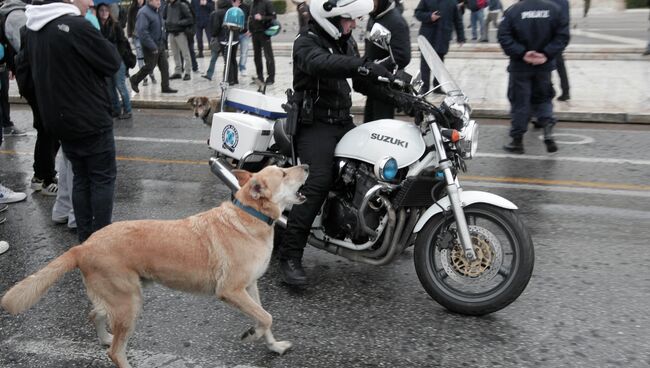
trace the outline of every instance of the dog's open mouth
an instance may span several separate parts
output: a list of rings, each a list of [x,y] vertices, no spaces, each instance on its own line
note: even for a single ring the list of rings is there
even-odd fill
[[[307,198],[305,197],[307,196],[303,195],[300,191],[297,191],[295,194],[295,195],[297,199],[299,204],[301,204],[305,202]]]

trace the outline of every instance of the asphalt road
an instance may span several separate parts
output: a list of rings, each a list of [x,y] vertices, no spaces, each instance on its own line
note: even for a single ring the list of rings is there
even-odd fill
[[[506,309],[484,317],[464,317],[447,312],[427,295],[416,277],[410,248],[391,265],[377,267],[354,263],[308,247],[304,260],[313,285],[300,293],[281,285],[275,261],[259,284],[263,304],[273,316],[275,337],[293,341],[294,349],[282,357],[268,352],[262,343],[241,344],[238,337],[251,325],[249,320],[212,297],[190,295],[155,286],[144,290],[144,308],[128,348],[128,356],[134,367],[504,367],[650,367],[650,315],[650,254],[648,228],[650,221],[650,149],[650,127],[562,123],[557,130],[560,151],[554,155],[545,154],[539,132],[531,131],[525,136],[526,155],[507,156],[500,147],[506,141],[507,121],[487,121],[482,124],[478,158],[470,162],[468,173],[461,179],[467,188],[490,191],[510,199],[520,207],[518,213],[530,229],[537,253],[534,274],[524,294]],[[113,220],[181,218],[208,209],[227,199],[228,191],[208,170],[207,128],[184,111],[135,111],[133,121],[115,121],[119,171]],[[34,308],[15,318],[0,310],[0,368],[112,367],[87,318],[90,307],[77,270],[59,281]],[[7,139],[0,149],[0,182],[14,189],[28,191],[27,201],[10,205],[6,223],[0,226],[0,238],[10,241],[11,249],[0,257],[0,294],[75,244],[76,235],[64,226],[51,223],[50,212],[54,199],[29,191],[34,135]],[[22,106],[11,111],[17,126],[27,128],[31,123],[31,113]]]

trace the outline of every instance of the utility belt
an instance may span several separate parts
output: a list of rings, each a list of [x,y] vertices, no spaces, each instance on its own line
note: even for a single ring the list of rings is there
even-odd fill
[[[352,121],[350,113],[350,109],[339,109],[323,108],[318,106],[314,106],[315,99],[313,95],[310,91],[303,91],[295,92],[290,89],[286,90],[288,103],[282,106],[287,113],[287,134],[294,135],[297,131],[299,125],[310,125],[316,122],[334,125],[344,125]]]

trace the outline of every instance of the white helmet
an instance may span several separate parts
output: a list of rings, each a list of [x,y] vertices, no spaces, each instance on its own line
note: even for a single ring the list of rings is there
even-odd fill
[[[311,0],[309,6],[310,12],[313,19],[334,39],[337,40],[341,37],[340,26],[337,19],[336,24],[331,22],[328,18],[340,17],[345,18],[356,18],[367,15],[373,10],[374,4],[373,0]]]

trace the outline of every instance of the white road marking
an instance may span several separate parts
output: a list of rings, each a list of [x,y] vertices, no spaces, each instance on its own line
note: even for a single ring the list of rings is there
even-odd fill
[[[3,353],[12,351],[16,353],[51,357],[55,359],[70,360],[71,358],[83,361],[93,361],[99,359],[111,362],[106,353],[107,350],[98,343],[90,342],[82,342],[72,341],[60,338],[41,340],[25,340],[13,337],[1,343]],[[198,361],[185,357],[145,350],[127,349],[127,355],[130,363],[136,367],[151,368],[169,367],[180,368],[189,368],[216,367],[214,368],[226,367],[225,364],[211,359],[209,360]],[[253,366],[247,366],[245,367],[257,368]]]
[[[554,161],[593,163],[621,164],[650,165],[650,160],[629,159],[619,158],[608,158],[586,157],[565,156],[549,155],[534,155],[522,154],[524,155],[515,154],[479,152],[477,154],[477,158],[505,158],[512,159],[531,160]]]
[[[562,133],[553,133],[553,137],[556,143],[561,144],[587,144],[595,142],[594,138],[588,136],[576,134]],[[572,141],[557,139],[559,137],[570,137],[577,139]],[[544,135],[538,135],[539,140],[544,140]]]
[[[578,35],[585,36],[591,38],[601,39],[603,40],[632,45],[639,47],[643,47],[646,45],[646,41],[643,41],[638,39],[626,37],[617,36],[594,32],[586,31],[579,29],[572,29],[571,32],[573,36]]]
[[[650,198],[650,191],[617,190],[615,189],[605,189],[578,187],[558,186],[552,186],[533,184],[522,184],[472,181],[461,181],[461,185],[471,187],[497,188],[508,189],[527,190],[553,192],[560,192],[586,194],[607,195],[639,197],[643,197]]]
[[[568,213],[589,216],[601,216],[610,218],[640,220],[650,220],[650,211],[636,210],[598,206],[586,206],[559,204],[543,204],[539,206],[541,210],[551,213]]]

